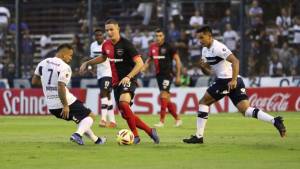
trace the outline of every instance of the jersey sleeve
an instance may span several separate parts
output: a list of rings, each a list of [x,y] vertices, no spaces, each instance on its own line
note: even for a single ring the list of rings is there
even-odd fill
[[[44,62],[40,62],[37,66],[34,72],[34,74],[38,76],[42,76],[42,71],[43,65],[42,67],[43,63]]]
[[[218,56],[224,59],[225,59],[230,55],[233,53],[223,44],[221,44],[215,48],[215,56]]]
[[[72,74],[71,68],[69,67],[67,67],[63,69],[59,74],[58,81],[61,82],[65,83],[67,85],[70,81]]]
[[[172,57],[173,58],[176,53],[177,55],[177,50],[174,46],[170,45],[172,46],[169,46],[169,51]]]

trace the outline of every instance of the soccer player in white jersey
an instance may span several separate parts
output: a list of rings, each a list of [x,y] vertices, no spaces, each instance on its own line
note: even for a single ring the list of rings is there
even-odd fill
[[[208,118],[209,106],[215,102],[219,100],[225,96],[229,96],[232,101],[239,111],[247,117],[252,117],[273,124],[279,132],[281,137],[284,137],[286,133],[286,129],[283,123],[283,120],[281,116],[275,118],[272,116],[257,108],[251,107],[249,102],[244,83],[241,77],[238,76],[239,72],[239,61],[231,51],[223,44],[217,40],[213,39],[211,27],[205,26],[197,30],[197,37],[200,41],[203,47],[202,52],[202,58],[198,63],[203,72],[208,75],[213,73],[218,77],[209,87],[204,95],[199,102],[199,108],[197,120],[197,130],[195,135],[193,135],[189,138],[183,139],[183,142],[191,144],[199,143],[203,143],[203,139],[205,126]]]
[[[108,59],[104,62],[99,64],[97,64],[97,74],[98,84],[100,88],[101,106],[101,119],[99,123],[100,128],[101,127],[105,127],[114,128],[116,127],[116,122],[114,114],[113,105],[111,97],[112,85],[112,74],[110,64]],[[96,58],[94,57],[102,56],[102,44],[104,40],[103,30],[99,28],[94,31],[94,35],[95,41],[91,44],[90,49],[90,53],[91,57]],[[107,121],[108,118],[109,124]]]
[[[82,139],[83,134],[90,138],[95,144],[101,144],[105,143],[106,139],[101,137],[96,136],[91,129],[94,120],[94,116],[90,109],[86,108],[73,94],[69,92],[68,88],[66,87],[70,81],[72,73],[70,66],[67,64],[71,61],[73,53],[72,47],[68,44],[62,44],[57,48],[57,52],[55,57],[45,59],[40,62],[36,68],[32,80],[32,85],[42,85],[43,90],[50,113],[59,118],[69,121],[71,120],[78,124],[76,132],[71,135],[70,140],[82,146],[84,143]]]

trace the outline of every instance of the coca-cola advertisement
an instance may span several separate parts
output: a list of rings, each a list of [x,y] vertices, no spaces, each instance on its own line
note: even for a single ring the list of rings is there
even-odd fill
[[[49,114],[46,102],[42,89],[11,89],[7,90],[0,90],[0,97],[1,95],[0,104],[0,115],[45,115]],[[86,98],[86,90],[80,89],[72,89],[71,92],[80,100],[84,102]]]
[[[266,111],[275,111],[279,112],[290,111],[300,111],[300,88],[294,87],[284,87],[279,88],[251,88],[247,90],[251,106],[259,108]]]

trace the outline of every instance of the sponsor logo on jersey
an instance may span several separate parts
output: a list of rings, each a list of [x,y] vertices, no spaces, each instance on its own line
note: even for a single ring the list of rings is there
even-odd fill
[[[52,62],[48,60],[45,62],[48,64],[52,64],[56,66],[60,66],[60,64]]]
[[[153,56],[154,59],[165,59],[165,56]]]
[[[118,56],[122,56],[124,53],[124,49],[117,49],[116,53],[117,53]]]
[[[115,62],[115,63],[119,62],[123,62],[123,59],[113,59],[109,58],[110,63],[111,62]]]

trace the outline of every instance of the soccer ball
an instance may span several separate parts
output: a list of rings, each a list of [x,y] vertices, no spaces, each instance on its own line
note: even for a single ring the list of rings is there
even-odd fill
[[[119,145],[129,145],[133,144],[134,140],[134,136],[133,134],[130,130],[126,129],[123,129],[119,131],[117,135],[117,141]]]

